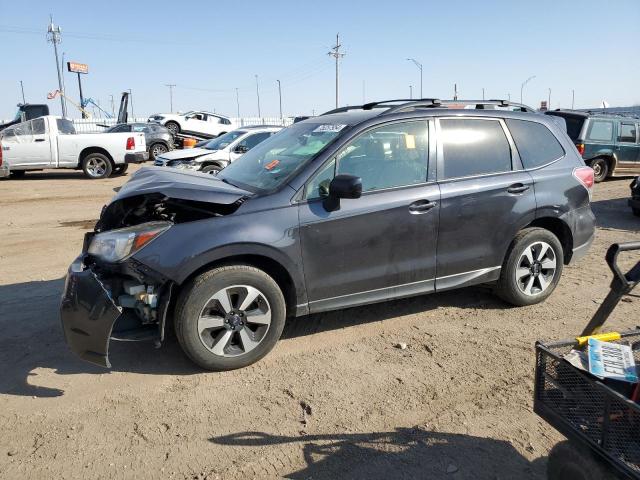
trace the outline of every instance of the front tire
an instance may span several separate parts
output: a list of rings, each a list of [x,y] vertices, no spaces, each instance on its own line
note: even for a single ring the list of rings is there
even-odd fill
[[[108,178],[112,173],[113,168],[111,162],[108,157],[100,153],[90,153],[82,160],[82,167],[86,176],[91,179],[99,179]]]
[[[636,208],[632,208],[632,211],[635,216],[640,217],[640,209]]]
[[[609,175],[609,164],[606,158],[597,158],[592,161],[590,166],[594,171],[594,179],[595,183],[599,183],[605,180]]]
[[[213,175],[217,175],[222,169],[222,167],[214,164],[215,165],[208,165],[204,167],[200,170],[204,173],[207,173]]]
[[[178,123],[173,121],[170,121],[165,124],[165,127],[169,130],[171,134],[175,136],[177,134],[181,131],[180,127]]]
[[[555,235],[546,229],[538,228],[527,228],[518,233],[511,245],[506,255],[496,289],[497,295],[505,301],[516,306],[523,306],[537,304],[548,298],[556,287],[562,274],[564,257],[561,243]]]
[[[216,371],[229,370],[245,367],[263,358],[275,345],[280,337],[285,324],[286,308],[284,297],[277,283],[263,271],[245,264],[215,268],[200,275],[187,285],[179,297],[176,307],[175,322],[176,335],[183,350],[192,361],[204,369]]]

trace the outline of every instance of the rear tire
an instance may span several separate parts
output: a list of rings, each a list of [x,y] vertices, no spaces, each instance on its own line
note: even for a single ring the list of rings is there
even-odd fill
[[[595,183],[599,183],[605,180],[609,175],[609,162],[604,158],[597,158],[592,161],[590,166],[594,171],[594,179]]]
[[[117,165],[113,170],[113,175],[121,175],[125,174],[128,169],[129,164],[124,164],[120,165]]]
[[[15,171],[10,171],[10,178],[13,179],[21,179],[25,177],[26,173],[26,171],[22,170],[17,170]]]
[[[149,149],[149,154],[150,160],[154,160],[159,156],[160,156],[168,151],[168,150],[167,146],[161,143],[154,143]]]
[[[171,133],[174,136],[181,131],[180,127],[178,123],[173,121],[170,121],[165,124],[165,126]]]
[[[86,176],[91,179],[99,179],[108,178],[112,173],[113,167],[108,157],[100,153],[90,153],[82,160],[82,167]]]
[[[262,270],[247,265],[234,265],[213,269],[198,276],[185,286],[178,299],[175,312],[175,332],[182,349],[191,360],[202,368],[215,371],[230,370],[245,367],[263,358],[276,344],[282,333],[286,316],[286,306],[283,294],[276,282]]]
[[[617,477],[609,472],[603,464],[599,461],[589,452],[575,447],[568,441],[564,441],[555,445],[549,453],[547,467],[547,476],[548,480],[615,480]]]
[[[545,300],[553,291],[556,287],[562,274],[564,257],[561,243],[554,234],[544,228],[525,228],[515,237],[507,253],[496,288],[496,294],[505,301],[516,306],[523,306],[536,304]]]
[[[632,208],[632,211],[635,216],[640,217],[640,209],[636,208]]]

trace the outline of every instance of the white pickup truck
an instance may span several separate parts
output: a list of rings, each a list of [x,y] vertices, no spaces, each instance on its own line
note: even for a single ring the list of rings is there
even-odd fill
[[[82,169],[87,177],[94,179],[105,178],[113,174],[121,174],[125,172],[129,163],[140,163],[148,160],[144,133],[127,132],[123,133],[99,133],[77,134],[71,120],[53,116],[45,116],[14,125],[0,132],[1,161],[12,177],[22,177],[26,171],[59,168]]]

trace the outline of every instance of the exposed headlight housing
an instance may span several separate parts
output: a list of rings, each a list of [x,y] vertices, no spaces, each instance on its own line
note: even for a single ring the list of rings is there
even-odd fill
[[[180,169],[195,170],[199,170],[201,166],[199,163],[197,163],[193,160],[189,161],[183,161],[170,165],[175,168]]]
[[[94,236],[88,249],[88,253],[106,262],[113,263],[120,262],[135,253],[172,226],[172,223],[168,222],[156,221],[125,228],[112,230],[107,232],[100,233]]]

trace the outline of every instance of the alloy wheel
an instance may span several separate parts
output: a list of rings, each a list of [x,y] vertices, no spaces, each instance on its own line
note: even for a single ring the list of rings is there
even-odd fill
[[[168,151],[166,147],[165,146],[160,144],[155,144],[157,145],[154,145],[151,151],[152,155],[154,159]]]
[[[261,291],[254,287],[246,285],[233,285],[218,291],[207,301],[198,318],[198,331],[202,344],[215,355],[226,357],[236,357],[247,353],[254,349],[261,343],[270,327],[272,317],[270,305],[266,297]]]
[[[518,261],[515,273],[515,280],[518,287],[523,294],[530,296],[538,295],[545,291],[553,282],[556,272],[558,259],[554,250],[548,243],[542,241],[538,241],[526,247],[520,257]]]
[[[88,174],[92,177],[98,178],[104,176],[107,170],[106,160],[98,157],[91,157],[87,162],[86,170]]]

